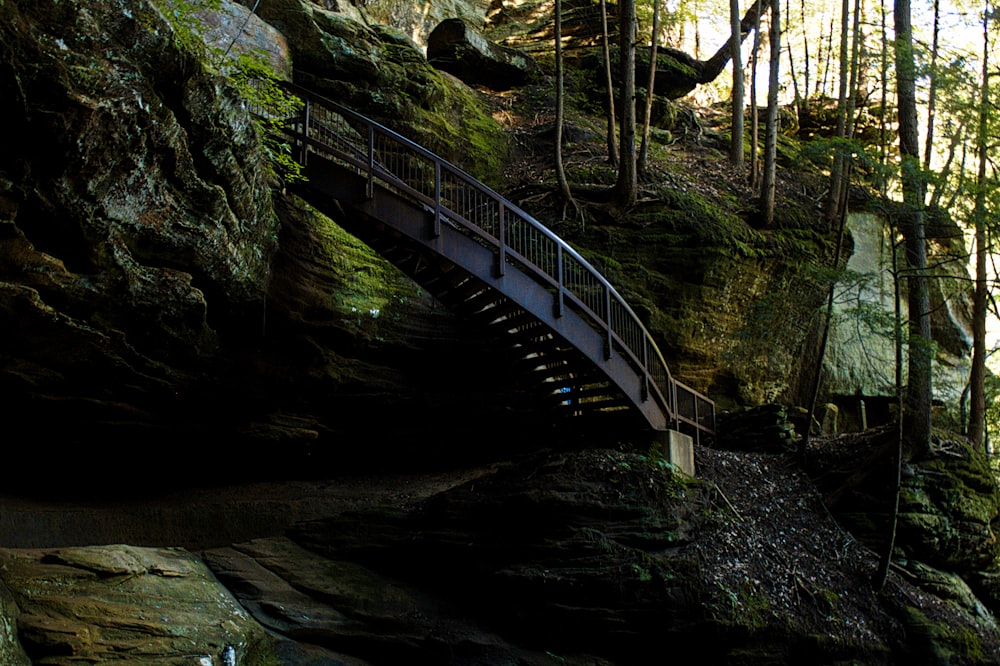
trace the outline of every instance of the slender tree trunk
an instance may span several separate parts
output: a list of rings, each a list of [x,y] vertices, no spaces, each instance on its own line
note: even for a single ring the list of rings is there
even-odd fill
[[[973,353],[970,377],[970,395],[968,429],[968,437],[975,447],[985,450],[985,392],[986,328],[988,286],[987,279],[986,183],[989,138],[988,129],[988,117],[990,106],[988,60],[989,50],[989,25],[990,7],[987,1],[983,18],[983,33],[984,43],[982,61],[982,75],[977,138],[978,164],[977,184],[974,206],[974,213],[976,244],[976,279],[973,306]]]
[[[827,305],[822,327],[820,342],[815,369],[812,377],[809,396],[810,402],[807,423],[811,424],[815,416],[820,389],[822,372],[834,311],[837,279],[835,277],[830,283],[827,294]],[[838,238],[833,263],[834,276],[839,276],[843,248],[846,235],[846,226],[847,212],[845,208],[839,222]],[[804,435],[800,445],[799,453],[804,463],[810,439],[809,427]]]
[[[933,209],[938,208],[943,194],[946,190],[945,183],[947,182],[952,171],[952,167],[957,150],[963,134],[963,131],[955,131],[950,138],[947,155],[944,163],[939,172],[938,177],[940,184],[936,185],[930,197],[928,208]]]
[[[791,0],[786,0],[785,9],[785,25],[784,32],[786,36],[786,48],[789,64],[789,76],[791,80],[793,91],[794,106],[797,118],[801,119],[803,98],[800,91],[794,60],[794,54],[791,45],[791,5],[790,7]]]
[[[562,142],[564,119],[564,85],[562,43],[561,22],[561,0],[555,0],[554,18],[556,73],[556,109],[555,132],[555,168],[559,189],[565,203],[578,210],[567,180],[563,163]]]
[[[855,0],[853,11],[852,42],[850,64],[850,76],[847,101],[845,123],[845,138],[850,142],[854,137],[856,102],[858,94],[861,41],[860,18],[860,0]],[[843,171],[841,175],[837,207],[838,213],[846,210],[850,182],[849,174],[853,167],[853,153],[842,153],[844,161],[841,166]]]
[[[708,59],[699,63],[700,67],[698,82],[704,84],[715,80],[725,69],[731,58],[734,38],[731,33],[725,43]],[[759,26],[759,15],[767,5],[761,5],[762,0],[754,0],[753,4],[748,8],[740,22],[740,35],[734,39],[742,42],[750,32],[751,27]]]
[[[655,82],[660,23],[660,0],[653,0],[653,21],[650,54],[649,74],[646,92],[645,107],[642,129],[642,140],[638,160],[637,171],[639,176],[645,178],[646,174],[646,166],[650,136],[650,128],[655,89]]]
[[[636,17],[634,0],[623,0],[620,4],[619,44],[622,83],[619,156],[619,166],[618,175],[613,195],[617,206],[622,209],[631,208],[636,203],[638,191],[636,156],[635,63]]]
[[[943,208],[946,210],[953,210],[960,194],[965,190],[966,168],[966,164],[968,157],[968,151],[967,147],[964,143],[962,146],[962,154],[959,167],[957,171],[958,177],[958,181],[948,201]]]
[[[607,19],[607,7],[606,0],[600,0],[602,24],[602,39],[605,68],[605,76],[607,84],[607,134],[608,162],[613,168],[618,166],[618,151],[615,104],[610,55],[610,43]]]
[[[895,63],[896,68],[902,187],[905,213],[903,224],[908,270],[907,284],[909,317],[908,354],[908,378],[905,403],[906,437],[912,457],[919,458],[930,453],[932,377],[932,352],[925,230],[923,207],[924,195],[920,171],[919,140],[915,84],[916,77],[912,33],[910,0],[894,0]]]
[[[757,93],[757,77],[760,43],[760,34],[761,12],[758,12],[755,20],[753,48],[751,54],[751,89],[750,93],[751,119],[750,174],[749,178],[751,186],[756,193],[760,184],[760,176],[758,155],[759,151],[759,113]]]
[[[834,21],[834,17],[831,16],[828,30],[826,56],[825,64],[823,72],[822,93],[824,97],[828,95],[828,86],[829,74],[831,67]]]
[[[881,555],[877,569],[873,579],[873,587],[880,592],[884,588],[891,563],[897,532],[904,443],[904,420],[902,416],[904,407],[903,368],[903,346],[902,333],[903,327],[901,305],[900,274],[896,238],[892,233],[892,254],[895,320],[894,335],[895,361],[895,383],[897,410],[896,450],[894,455],[895,471],[892,485],[890,489],[893,495],[893,505],[890,513],[887,543]]]
[[[801,21],[803,42],[804,62],[804,97],[808,100],[810,93],[810,76],[811,72],[810,65],[810,59],[809,42],[806,29],[806,4],[805,0],[801,0]]]
[[[883,197],[887,195],[888,179],[885,173],[888,166],[888,145],[886,116],[888,100],[888,44],[885,0],[880,0],[881,18],[881,66],[880,70],[881,80],[881,95],[879,116],[880,120],[880,166],[882,171],[878,177],[879,190]]]
[[[776,177],[776,150],[778,126],[778,93],[781,53],[780,0],[771,0],[770,50],[771,52],[769,78],[768,101],[765,141],[763,178],[761,192],[761,207],[764,217],[764,223],[768,228],[774,225]]]
[[[736,168],[742,170],[744,157],[744,89],[741,47],[739,4],[739,0],[730,0],[730,10],[732,53],[732,77],[733,81],[732,94],[732,128],[730,150],[730,162]]]
[[[929,172],[933,151],[934,130],[936,111],[936,96],[938,80],[937,69],[939,38],[940,0],[934,0],[933,10],[934,12],[931,59],[929,71],[928,92],[927,122],[923,168]]]
[[[851,67],[848,52],[850,0],[842,0],[841,13],[839,87],[836,132],[836,138],[843,140],[846,135],[847,106],[849,71]],[[832,224],[838,217],[842,187],[842,177],[845,162],[844,153],[844,147],[842,144],[835,147],[830,177],[830,184],[825,213],[828,224]]]

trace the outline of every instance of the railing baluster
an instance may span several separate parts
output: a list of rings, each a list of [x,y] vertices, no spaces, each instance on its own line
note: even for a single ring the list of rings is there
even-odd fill
[[[305,167],[307,162],[309,131],[311,104],[311,98],[307,97],[305,99],[304,113],[303,134],[301,142],[301,146],[300,163]]]
[[[498,217],[499,231],[498,233],[500,246],[498,256],[498,272],[501,277],[505,276],[507,254],[506,241],[505,207],[501,201],[498,205]]]
[[[563,253],[561,245],[557,245],[557,269],[558,277],[557,282],[558,284],[555,315],[558,318],[564,316],[564,296],[565,286],[563,262]]]
[[[366,195],[368,199],[374,198],[375,145],[375,129],[373,125],[369,125],[367,135],[367,164],[368,172],[367,176]]]
[[[441,235],[441,217],[442,213],[441,196],[441,163],[435,159],[434,164],[434,206],[435,204],[433,227],[433,233],[436,238]]]

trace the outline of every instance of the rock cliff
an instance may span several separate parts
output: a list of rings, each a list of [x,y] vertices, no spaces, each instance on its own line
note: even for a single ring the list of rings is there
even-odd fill
[[[631,663],[658,645],[661,628],[677,639],[690,628],[719,660],[766,663],[773,653],[787,659],[890,663],[922,652],[899,633],[917,626],[941,652],[985,664],[996,658],[996,632],[987,607],[953,606],[895,576],[886,600],[866,586],[873,556],[825,517],[814,487],[779,456],[699,451],[700,482],[682,476],[638,442],[598,442],[615,448],[578,452],[534,415],[512,411],[510,368],[475,331],[337,225],[286,192],[224,52],[229,31],[247,24],[266,45],[271,69],[380,119],[535,209],[574,241],[624,292],[662,344],[675,374],[727,404],[794,400],[822,283],[810,276],[830,255],[829,230],[811,221],[811,199],[788,197],[781,229],[767,234],[738,213],[739,181],[704,155],[719,133],[675,106],[661,130],[691,137],[658,165],[660,182],[627,221],[597,218],[584,230],[518,176],[547,173],[534,159],[546,149],[546,120],[519,107],[547,94],[537,86],[516,101],[478,92],[430,66],[420,50],[429,20],[401,11],[295,0],[262,0],[256,19],[237,4],[223,3],[190,23],[181,0],[0,0],[0,105],[7,138],[0,156],[0,389],[14,474],[5,489],[30,496],[121,500],[189,486],[328,475],[363,468],[410,470],[484,460],[505,462],[472,480],[415,504],[337,515],[262,538],[189,552],[118,545],[0,551],[0,657],[12,663],[90,661],[132,663],[367,663],[431,659],[443,663]],[[951,549],[977,555],[972,563],[923,543],[906,554],[969,576],[994,559],[995,488],[971,464],[963,487],[980,494],[964,512],[947,513],[922,483],[908,485],[906,526],[960,522]],[[608,169],[578,160],[576,175],[601,185]],[[592,129],[581,119],[571,132],[582,144]]]

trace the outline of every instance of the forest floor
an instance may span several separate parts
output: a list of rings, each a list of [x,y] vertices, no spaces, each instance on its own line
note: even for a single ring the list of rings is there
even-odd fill
[[[696,453],[697,474],[705,489],[704,500],[719,519],[707,522],[694,540],[705,590],[755,589],[766,601],[767,613],[795,624],[807,633],[846,637],[865,645],[901,631],[895,608],[918,608],[930,622],[976,631],[987,654],[1000,655],[997,631],[986,631],[957,606],[925,592],[908,580],[904,572],[894,569],[881,593],[871,584],[879,557],[840,525],[827,510],[815,484],[790,455],[731,451],[699,447]],[[484,477],[514,462],[501,461],[471,467],[418,474],[364,474],[324,479],[259,482],[189,489],[118,502],[63,499],[57,502],[19,497],[0,497],[0,547],[53,547],[126,543],[137,546],[182,547],[194,551],[283,534],[296,523],[372,507],[415,509],[426,499]],[[596,459],[617,460],[618,452],[595,449],[585,456]],[[821,438],[813,446],[824,446]]]

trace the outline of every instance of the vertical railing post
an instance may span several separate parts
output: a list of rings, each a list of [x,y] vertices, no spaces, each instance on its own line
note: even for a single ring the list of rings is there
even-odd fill
[[[304,167],[307,165],[308,143],[311,109],[311,102],[308,96],[305,99],[303,127],[300,150],[299,163]]]
[[[374,125],[368,123],[367,150],[367,167],[368,171],[367,176],[366,195],[368,199],[374,198],[375,153],[375,130]]]
[[[699,417],[699,400],[698,396],[694,396],[693,403],[694,401],[694,414],[693,419],[695,423],[695,436],[696,444],[700,444],[701,425]]]
[[[613,330],[611,314],[611,289],[609,284],[604,283],[604,302],[606,331],[605,352],[605,359],[608,360],[612,357]]]
[[[643,372],[643,381],[641,389],[642,399],[645,403],[649,398],[650,391],[649,386],[650,382],[649,359],[649,346],[652,342],[643,334],[643,356],[642,360]]]
[[[434,209],[433,232],[434,237],[440,236],[441,232],[441,218],[442,214],[441,195],[441,162],[435,158],[434,163]]]
[[[671,403],[671,409],[673,413],[674,427],[679,429],[680,425],[680,416],[679,405],[677,395],[677,383],[671,378],[669,381],[669,399]]]
[[[502,200],[498,200],[497,203],[499,208],[498,212],[499,224],[499,243],[500,245],[498,259],[498,274],[501,278],[505,275],[506,257],[506,239],[505,206]]]
[[[556,245],[557,251],[556,255],[557,259],[557,279],[558,285],[555,308],[555,314],[556,318],[561,318],[564,313],[564,295],[565,283],[564,260],[563,246],[560,244]]]

